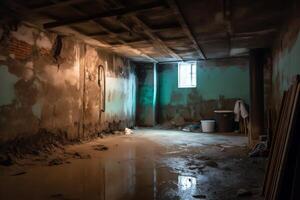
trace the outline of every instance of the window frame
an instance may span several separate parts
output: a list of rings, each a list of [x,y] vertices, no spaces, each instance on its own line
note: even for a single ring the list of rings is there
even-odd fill
[[[178,62],[177,68],[178,72],[178,87],[179,89],[184,88],[196,88],[197,86],[197,62],[195,61],[189,61],[187,62]],[[190,76],[191,80],[191,84],[189,85],[184,86],[180,85],[181,81],[180,82],[180,77],[182,77],[180,72],[181,70],[179,69],[183,66],[179,66],[183,64],[190,64],[191,72],[189,76]],[[194,73],[195,75],[195,85],[192,85],[192,79]],[[193,72],[193,63],[195,66],[195,72]]]

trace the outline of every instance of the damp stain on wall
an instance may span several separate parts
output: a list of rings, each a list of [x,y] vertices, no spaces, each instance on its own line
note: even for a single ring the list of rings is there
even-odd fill
[[[172,119],[176,115],[181,115],[186,121],[196,121],[205,118],[213,118],[213,111],[217,109],[233,109],[234,104],[237,99],[242,99],[249,105],[249,68],[247,58],[243,59],[219,62],[205,61],[197,63],[197,88],[178,88],[178,73],[177,64],[167,64],[158,66],[159,71],[158,75],[159,81],[158,88],[159,96],[158,100],[159,120],[161,123]]]
[[[275,44],[275,48],[273,50],[273,62],[272,85],[272,97],[273,105],[278,114],[281,100],[284,92],[293,82],[297,74],[300,74],[300,56],[299,58],[300,50],[300,24],[299,15],[298,11],[295,11],[298,17],[291,18],[286,22],[279,35]]]
[[[70,139],[89,137],[103,131],[112,131],[134,125],[135,115],[135,104],[136,86],[134,66],[129,60],[112,53],[88,45],[72,37],[62,36],[59,54],[53,56],[53,50],[57,35],[54,33],[44,32],[26,24],[20,24],[17,30],[11,31],[1,43],[0,78],[0,142],[11,140],[20,137],[25,137],[33,135],[42,129],[52,133],[65,134]],[[99,85],[98,65],[104,66],[106,82],[106,89],[103,85]],[[99,93],[106,90],[106,112],[101,111],[102,103]]]

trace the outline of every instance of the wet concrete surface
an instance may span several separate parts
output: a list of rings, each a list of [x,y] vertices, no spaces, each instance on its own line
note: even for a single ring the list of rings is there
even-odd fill
[[[110,200],[125,199],[133,200],[170,199],[209,199],[213,200],[246,199],[261,199],[260,192],[263,180],[265,165],[265,158],[247,158],[247,138],[242,136],[227,134],[211,134],[145,129],[134,130],[133,135],[114,136],[95,140],[81,144],[67,146],[65,151],[70,153],[79,152],[79,156],[63,157],[58,153],[52,156],[62,158],[62,162],[49,166],[49,163],[42,162],[43,159],[30,159],[9,167],[0,166],[0,199],[67,199],[71,200],[84,199]],[[242,189],[249,192],[238,197],[237,193]]]

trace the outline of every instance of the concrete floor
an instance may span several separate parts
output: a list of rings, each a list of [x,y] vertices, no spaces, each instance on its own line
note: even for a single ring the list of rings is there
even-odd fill
[[[18,164],[8,167],[0,166],[0,199],[31,199],[66,199],[70,200],[81,199],[113,200],[122,199],[142,200],[161,199],[214,199],[218,200],[247,199],[260,199],[260,189],[263,181],[265,158],[247,158],[247,138],[242,136],[198,133],[145,129],[134,130],[133,135],[113,136],[81,144],[67,146],[63,152],[58,151],[52,155],[47,155],[36,157],[29,157]],[[63,164],[48,166],[47,160],[57,157],[63,158]],[[243,197],[237,196],[237,192],[241,189],[249,191],[253,194]],[[106,145],[109,150],[99,151],[94,149],[95,145]],[[89,156],[81,156],[81,159],[66,156],[78,151],[80,155],[91,155]]]

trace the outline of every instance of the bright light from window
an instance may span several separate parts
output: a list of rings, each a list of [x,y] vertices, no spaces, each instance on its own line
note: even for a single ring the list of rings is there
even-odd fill
[[[196,86],[196,62],[180,62],[182,63],[178,63],[178,88],[195,88]]]

